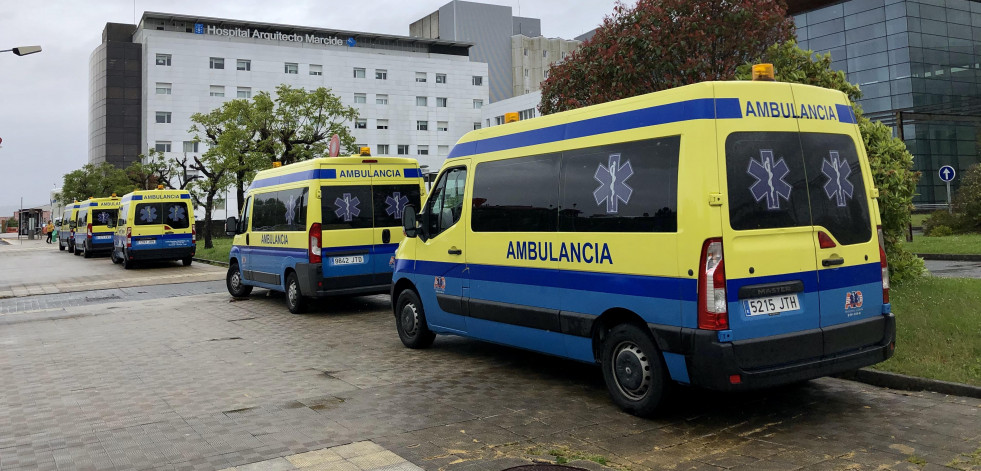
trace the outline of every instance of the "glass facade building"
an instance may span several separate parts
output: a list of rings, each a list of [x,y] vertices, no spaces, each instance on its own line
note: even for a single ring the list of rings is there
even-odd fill
[[[960,176],[969,167],[979,162],[981,114],[981,2],[962,0],[849,0],[842,2],[811,2],[807,11],[792,11],[801,48],[831,54],[833,67],[846,73],[849,81],[859,85],[863,94],[859,102],[867,116],[893,127],[896,135],[903,138],[914,157],[914,168],[923,172],[914,202],[918,204],[946,203],[946,187],[937,174],[942,165],[952,165]]]

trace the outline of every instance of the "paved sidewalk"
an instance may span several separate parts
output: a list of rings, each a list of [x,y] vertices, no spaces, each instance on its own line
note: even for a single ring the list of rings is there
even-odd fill
[[[340,446],[257,462],[251,464],[228,468],[221,471],[278,471],[299,470],[364,471],[421,471],[422,469],[390,451],[370,441],[363,441]]]

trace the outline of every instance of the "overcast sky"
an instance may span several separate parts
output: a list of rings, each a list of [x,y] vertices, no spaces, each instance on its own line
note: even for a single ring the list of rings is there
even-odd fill
[[[0,54],[0,215],[8,215],[18,207],[22,196],[25,206],[47,204],[50,190],[61,185],[63,175],[87,163],[88,137],[88,63],[91,52],[100,44],[102,31],[107,22],[132,23],[146,11],[152,11],[400,35],[407,35],[410,23],[436,10],[450,0],[296,0],[280,1],[258,0],[217,1],[205,0],[59,0],[40,2],[5,0],[0,22],[0,49],[29,45],[41,45],[44,52],[19,58],[11,53]],[[482,0],[486,3],[512,6],[514,16],[541,18],[543,35],[570,39],[595,27],[613,10],[616,0]]]

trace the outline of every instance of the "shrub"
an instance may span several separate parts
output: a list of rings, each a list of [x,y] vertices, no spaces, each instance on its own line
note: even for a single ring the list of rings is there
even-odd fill
[[[925,233],[926,236],[937,237],[941,237],[953,235],[954,232],[949,226],[943,225],[932,226],[930,233]]]
[[[953,200],[953,207],[955,211],[961,215],[960,226],[961,231],[966,232],[981,232],[981,164],[975,164],[965,172],[960,186]]]
[[[950,231],[951,234],[955,233],[962,232],[963,222],[963,218],[957,214],[952,214],[945,210],[939,210],[932,213],[923,223],[923,230],[925,235],[930,236],[939,236],[936,232],[938,228],[943,227]]]

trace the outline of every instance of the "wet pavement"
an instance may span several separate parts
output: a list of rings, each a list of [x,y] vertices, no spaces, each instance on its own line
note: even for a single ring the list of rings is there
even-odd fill
[[[925,260],[925,264],[927,269],[932,275],[940,277],[965,278],[981,278],[981,262],[975,261],[953,261]]]

